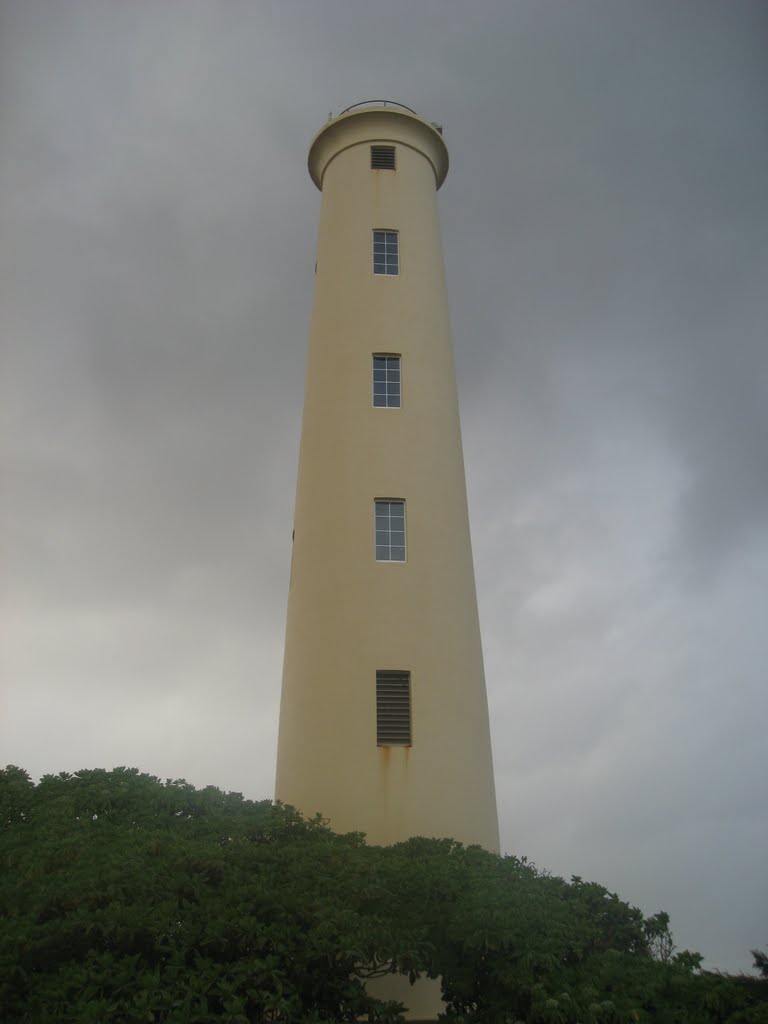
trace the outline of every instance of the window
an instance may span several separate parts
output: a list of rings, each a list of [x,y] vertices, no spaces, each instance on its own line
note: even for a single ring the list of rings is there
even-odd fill
[[[399,408],[401,404],[401,372],[399,356],[373,355],[373,407],[380,407]]]
[[[376,675],[376,702],[377,746],[394,745],[411,746],[411,718],[410,673],[406,671],[387,671],[377,670]]]
[[[377,561],[405,561],[405,504],[404,500],[380,499],[375,499],[375,544]]]
[[[371,169],[388,169],[395,170],[395,147],[391,146],[371,145]]]
[[[381,275],[399,275],[398,231],[387,230],[373,230],[373,273]]]

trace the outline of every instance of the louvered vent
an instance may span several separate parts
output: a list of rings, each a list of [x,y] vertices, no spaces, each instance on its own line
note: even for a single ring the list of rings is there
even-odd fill
[[[371,169],[395,169],[395,147],[387,146],[377,146],[371,146]]]
[[[396,745],[411,746],[411,738],[410,673],[399,671],[376,671],[377,741],[377,746]]]

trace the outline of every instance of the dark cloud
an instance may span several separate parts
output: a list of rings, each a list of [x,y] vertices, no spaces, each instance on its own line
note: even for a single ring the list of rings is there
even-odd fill
[[[766,393],[766,8],[759,3],[491,2],[397,2],[381,8],[335,0],[320,4],[135,4],[22,0],[3,6],[0,25],[0,187],[3,359],[2,389],[4,757],[37,772],[122,763],[264,796],[272,787],[292,511],[319,197],[306,175],[306,146],[329,112],[365,98],[398,98],[445,125],[452,165],[441,199],[504,843],[558,872],[595,877],[651,910],[670,910],[680,944],[700,947],[717,966],[746,967],[749,947],[764,944],[766,827],[762,803],[765,644],[761,619],[768,577],[768,403]]]

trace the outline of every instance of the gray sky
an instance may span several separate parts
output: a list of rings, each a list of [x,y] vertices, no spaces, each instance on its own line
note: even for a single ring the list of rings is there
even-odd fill
[[[330,112],[375,96],[398,99],[444,125],[453,165],[440,199],[459,379],[471,515],[504,848],[565,876],[575,873],[602,882],[648,912],[669,910],[678,945],[699,949],[712,967],[747,968],[750,946],[768,945],[765,664],[768,591],[768,8],[761,2],[566,0],[515,2],[264,2],[5,0],[0,13],[0,225],[2,361],[2,722],[0,758],[39,773],[123,764],[262,797],[272,795],[293,502],[319,198],[306,173],[307,144]]]

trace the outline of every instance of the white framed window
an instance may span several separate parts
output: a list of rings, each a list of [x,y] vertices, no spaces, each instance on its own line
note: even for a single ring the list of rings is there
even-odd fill
[[[392,745],[407,746],[412,745],[411,712],[411,696],[410,675],[409,671],[376,670],[376,708],[377,746],[388,746]]]
[[[394,276],[399,274],[399,232],[391,230],[377,229],[373,231],[373,274],[378,275]]]
[[[374,503],[375,521],[375,552],[377,561],[395,561],[404,562],[406,558],[405,513],[405,501],[401,499],[391,499],[377,498]]]
[[[392,408],[401,408],[401,357],[396,355],[373,354],[373,407]]]

